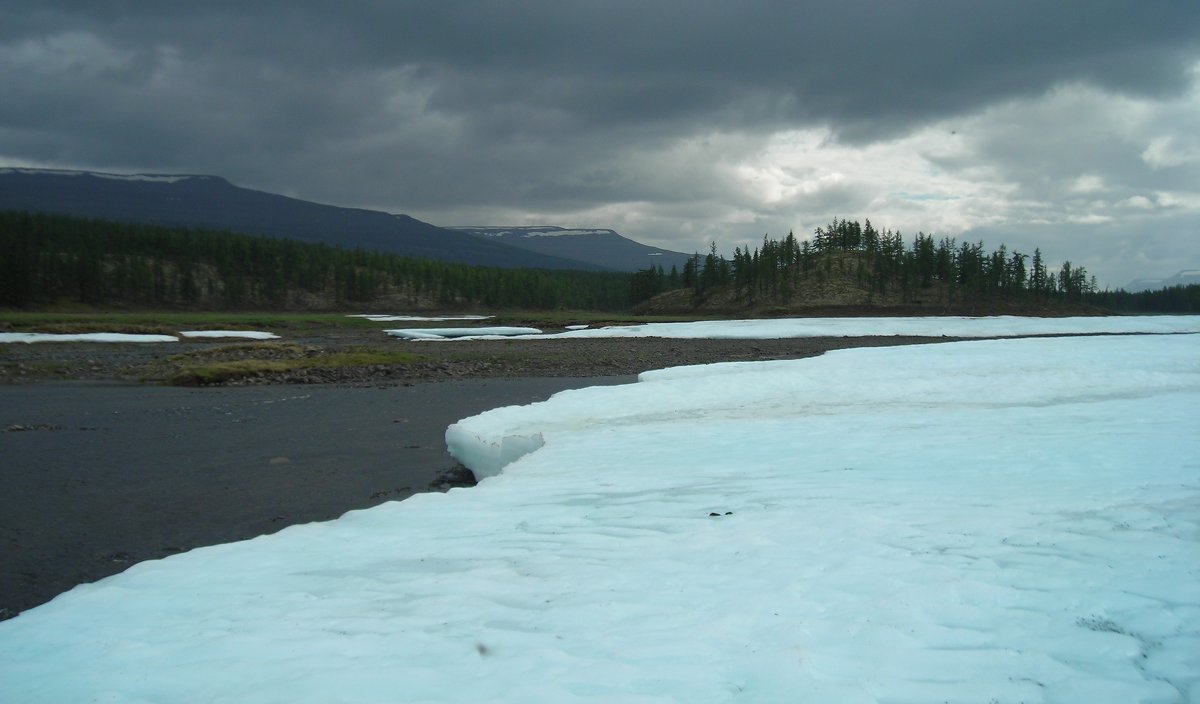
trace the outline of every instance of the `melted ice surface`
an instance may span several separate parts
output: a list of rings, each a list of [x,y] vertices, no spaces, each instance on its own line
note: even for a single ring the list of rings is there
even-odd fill
[[[178,338],[172,335],[116,333],[90,333],[68,334],[42,333],[0,333],[0,343],[77,342],[141,343],[177,342]]]
[[[54,333],[0,333],[0,343],[80,342],[141,343],[178,342],[178,337],[173,335],[155,334],[98,333],[60,334]],[[278,334],[261,331],[228,330],[205,330],[201,331],[182,331],[178,333],[179,337],[200,339],[207,338],[231,338],[261,340],[278,339]]]
[[[1085,334],[1159,334],[1200,332],[1200,316],[1102,316],[1046,318],[1006,316],[974,317],[943,316],[935,317],[794,318],[705,321],[619,325],[580,329],[570,327],[564,332],[544,334],[535,329],[501,328],[464,328],[455,330],[454,339],[465,340],[502,335],[518,339],[655,337],[681,339],[760,339],[820,337],[903,336],[974,338]],[[431,333],[429,329],[416,329],[418,333]],[[392,334],[409,331],[386,331]]]
[[[178,334],[182,337],[189,338],[231,338],[260,340],[279,339],[279,335],[270,332],[258,331],[232,330],[204,330],[200,331],[183,331]]]
[[[395,329],[384,330],[389,335],[403,339],[422,340],[436,340],[460,338],[497,338],[526,335],[540,335],[541,331],[537,328],[523,327],[494,326],[492,327],[433,328]]]
[[[972,317],[942,316],[933,317],[787,318],[775,319],[723,320],[612,326],[557,333],[556,337],[658,337],[684,339],[720,338],[735,339],[760,339],[831,336],[938,336],[967,338],[1073,334],[1164,333],[1200,332],[1200,316],[1128,316],[1043,318],[1007,316]]]

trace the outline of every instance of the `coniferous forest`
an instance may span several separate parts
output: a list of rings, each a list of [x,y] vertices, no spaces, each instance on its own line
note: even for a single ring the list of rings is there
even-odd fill
[[[424,309],[470,305],[492,308],[621,310],[630,306],[629,274],[621,273],[479,267],[287,240],[207,230],[172,228],[40,214],[0,212],[0,306],[24,307],[60,303],[196,309],[337,309],[372,304]]]
[[[1151,292],[1099,291],[1094,275],[1068,261],[1051,271],[1038,248],[1031,254],[1008,250],[1004,244],[989,252],[982,243],[958,242],[953,238],[937,238],[920,232],[907,244],[899,232],[876,230],[869,221],[835,220],[825,227],[817,227],[810,240],[799,241],[791,232],[781,241],[765,236],[760,247],[735,249],[732,262],[717,254],[715,243],[707,255],[694,254],[681,272],[650,269],[634,274],[635,299],[644,300],[656,296],[666,300],[659,310],[682,305],[722,309],[753,308],[769,311],[807,305],[920,308],[933,315],[939,312],[967,313],[1080,311],[1094,307],[1095,312],[1200,312],[1200,286],[1183,286]]]
[[[338,310],[369,305],[417,310],[469,306],[497,309],[625,311],[633,307],[644,312],[781,314],[807,308],[888,309],[935,314],[1099,312],[1200,313],[1200,285],[1144,292],[1100,291],[1085,269],[1067,262],[1050,271],[1037,248],[1030,254],[928,235],[919,232],[909,243],[897,232],[876,230],[870,223],[836,219],[802,242],[790,233],[782,241],[764,237],[760,247],[735,250],[732,261],[717,254],[715,242],[706,256],[694,255],[681,271],[651,268],[634,273],[480,267],[219,231],[164,227],[20,212],[0,212],[0,307],[68,305],[227,310],[274,309]]]

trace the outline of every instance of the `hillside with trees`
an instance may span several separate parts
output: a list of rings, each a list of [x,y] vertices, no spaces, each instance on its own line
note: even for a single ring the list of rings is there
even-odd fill
[[[657,313],[706,311],[752,315],[832,311],[907,314],[1044,314],[1122,312],[1193,312],[1200,309],[1195,291],[1141,293],[1101,292],[1085,268],[1065,261],[1056,270],[1049,270],[1039,248],[1031,254],[1008,250],[1004,244],[989,252],[982,243],[958,242],[953,238],[937,238],[920,232],[908,243],[899,232],[876,230],[869,221],[836,220],[815,230],[812,239],[800,241],[791,232],[782,241],[765,237],[760,247],[735,250],[732,261],[717,254],[715,242],[707,256],[694,255],[681,271],[645,270],[634,275],[635,297],[644,301],[638,310]]]
[[[355,249],[202,229],[174,228],[12,211],[0,213],[0,307],[68,305],[227,310],[278,309],[333,310],[367,306],[393,307],[416,310],[465,306],[542,309],[621,310],[630,306],[628,273],[482,267]]]
[[[198,310],[344,310],[350,308],[425,310],[470,307],[494,309],[561,309],[694,315],[1001,314],[1050,315],[1118,312],[1141,313],[1200,313],[1200,285],[1190,285],[1145,292],[1101,291],[1083,267],[1066,262],[1051,272],[1037,249],[1030,255],[1000,247],[988,252],[981,243],[963,243],[919,233],[908,243],[898,233],[843,219],[817,229],[810,240],[764,238],[760,247],[735,250],[732,261],[717,254],[715,243],[706,256],[693,255],[680,270],[656,267],[633,273],[485,267],[221,231],[134,224],[56,215],[0,211],[0,307],[90,306]]]
[[[1135,292],[1127,292],[1122,290],[1095,292],[1087,297],[1089,303],[1120,313],[1159,313],[1200,314],[1200,284],[1167,286],[1157,290],[1147,290]]]
[[[95,172],[0,167],[0,210],[23,211],[176,228],[203,229],[280,238],[344,248],[386,252],[408,257],[504,268],[534,268],[603,271],[608,267],[527,250],[423,222],[407,215],[327,205],[237,186],[218,176],[150,174],[110,174]]]

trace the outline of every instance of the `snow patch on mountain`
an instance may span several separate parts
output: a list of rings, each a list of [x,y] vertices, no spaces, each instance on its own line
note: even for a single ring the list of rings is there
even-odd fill
[[[596,235],[614,235],[615,231],[608,229],[570,229],[554,226],[524,226],[508,227],[486,226],[455,226],[448,229],[468,232],[486,237],[520,237],[524,238],[539,237],[562,237]]]
[[[1130,292],[1135,292],[1155,290],[1177,286],[1184,286],[1200,283],[1200,269],[1185,269],[1168,278],[1144,278],[1131,281],[1123,289]]]
[[[588,230],[584,229],[576,230],[559,229],[554,231],[528,231],[521,234],[525,237],[556,236],[604,235],[614,233],[610,230]]]
[[[11,167],[0,167],[0,174],[46,175],[67,176],[88,176],[113,180],[126,181],[135,181],[159,183],[173,183],[185,180],[219,180],[220,177],[200,175],[135,174],[115,174],[89,171]]]

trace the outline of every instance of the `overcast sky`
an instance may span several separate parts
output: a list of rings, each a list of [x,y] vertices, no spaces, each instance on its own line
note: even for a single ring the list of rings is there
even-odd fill
[[[1086,1],[679,1],[302,2],[6,2],[0,12],[0,165],[221,175],[239,185],[327,203],[402,212],[439,225],[553,225],[612,228],[639,241],[683,251],[705,250],[714,239],[722,252],[793,230],[801,237],[833,218],[870,219],[876,226],[976,241],[1081,264],[1108,286],[1200,266],[1200,11],[1195,0]]]

